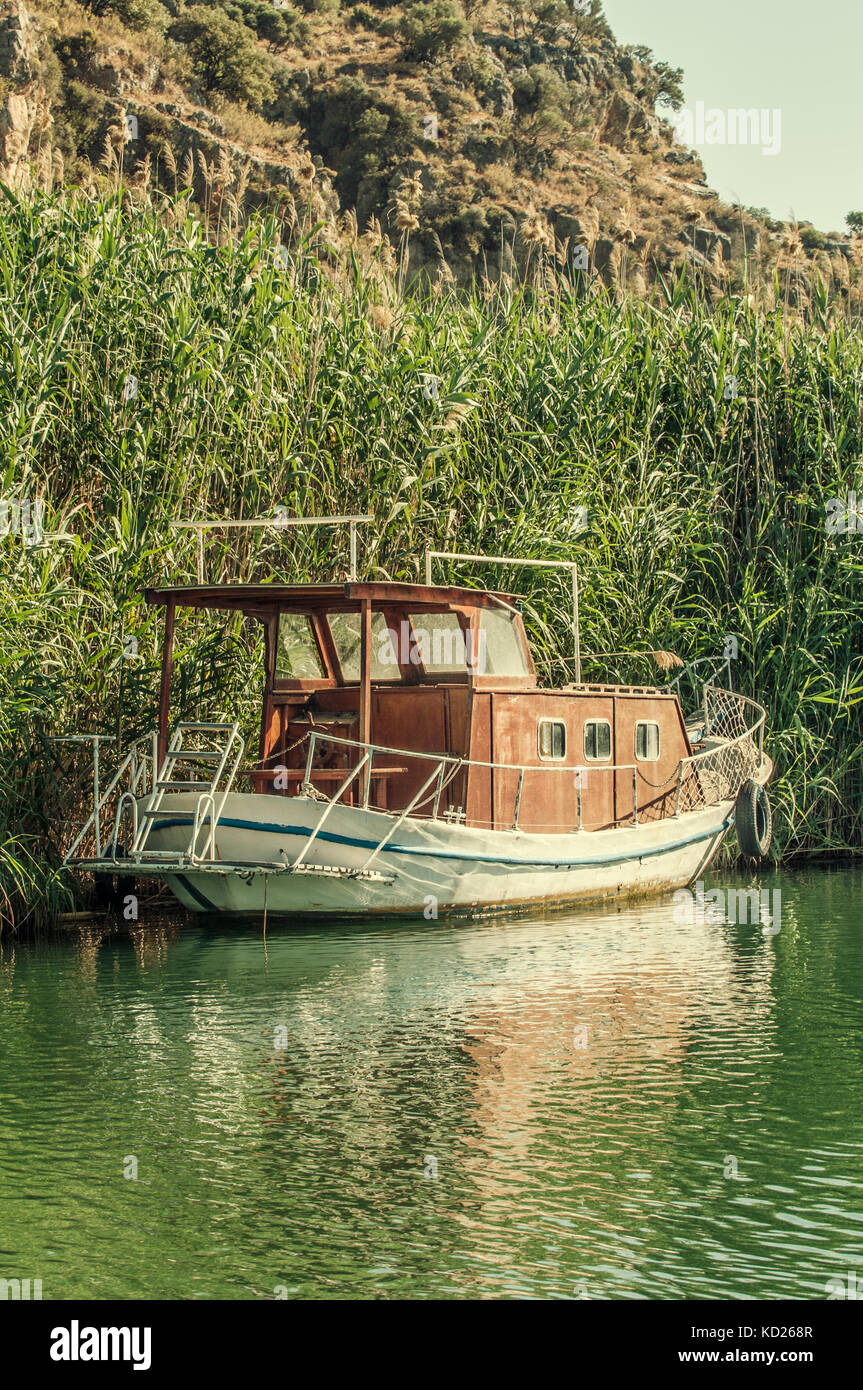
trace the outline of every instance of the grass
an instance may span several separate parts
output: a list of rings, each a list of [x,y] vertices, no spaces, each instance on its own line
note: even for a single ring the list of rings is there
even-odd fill
[[[154,723],[159,616],[142,603],[143,586],[195,575],[194,540],[167,527],[169,519],[268,514],[280,503],[296,514],[373,510],[379,522],[362,535],[367,575],[419,580],[425,546],[581,560],[583,650],[674,649],[687,658],[720,651],[728,633],[738,637],[737,685],[768,705],[779,854],[861,849],[862,536],[827,534],[827,501],[863,489],[863,336],[816,297],[807,324],[731,297],[709,308],[690,285],[658,286],[651,303],[575,291],[541,245],[528,261],[528,284],[457,293],[443,281],[425,293],[402,293],[379,253],[355,238],[338,254],[317,248],[319,229],[299,235],[286,270],[275,259],[280,227],[270,219],[214,247],[182,198],[155,208],[67,193],[24,200],[4,191],[0,206],[0,497],[46,499],[45,545],[24,547],[15,535],[0,540],[0,922],[42,921],[71,901],[71,884],[57,871],[66,820],[78,813],[87,785],[81,756],[50,737],[81,728],[137,736]],[[180,624],[175,711],[221,715],[238,708],[253,731],[257,689],[256,634],[234,623],[226,654],[214,623],[191,617]],[[208,578],[326,578],[347,572],[345,537],[225,532],[209,543]],[[528,623],[550,678],[566,678],[572,654],[566,584],[557,576],[522,573]],[[632,678],[635,669],[613,663],[587,672]],[[508,587],[513,573],[488,570],[482,580]],[[428,373],[440,379],[437,401],[422,389]],[[580,534],[573,519],[585,505],[591,526]],[[129,375],[139,382],[135,399],[121,399]]]

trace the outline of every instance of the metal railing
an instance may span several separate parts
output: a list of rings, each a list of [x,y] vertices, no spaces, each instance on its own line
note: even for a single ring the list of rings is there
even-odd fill
[[[288,869],[302,872],[310,850],[336,806],[355,783],[360,787],[359,804],[368,810],[375,759],[385,758],[430,764],[432,768],[402,808],[392,813],[386,830],[358,871],[366,872],[407,818],[465,820],[466,806],[449,805],[441,816],[444,793],[458,775],[472,768],[493,774],[492,828],[520,829],[526,780],[532,777],[569,776],[576,791],[575,822],[538,827],[532,815],[529,829],[562,832],[585,829],[583,791],[591,778],[610,778],[612,816],[604,828],[620,828],[700,810],[733,799],[743,782],[759,773],[763,760],[764,709],[757,702],[722,687],[706,685],[703,696],[704,748],[680,760],[672,772],[657,784],[649,780],[644,763],[608,764],[594,762],[578,767],[559,763],[517,764],[470,759],[451,754],[430,753],[356,741],[311,729],[303,738],[309,743],[300,794],[322,794],[314,784],[317,743],[356,752],[355,765],[348,767],[332,795],[324,796],[320,816]],[[145,860],[168,860],[197,866],[215,862],[216,832],[244,750],[236,725],[184,727],[222,732],[225,742],[210,754],[219,764],[209,783],[203,782],[193,811],[191,837],[184,851],[147,851],[146,837],[163,808],[165,793],[185,788],[167,780],[168,756],[160,767],[139,752],[146,739],[138,739],[127,752],[106,789],[101,791],[97,756],[94,780],[94,808],[65,857],[67,864],[92,828],[96,845],[95,859],[108,865],[118,861],[118,838],[124,817],[131,814],[133,834],[128,859],[143,866]],[[103,855],[100,818],[108,801],[126,772],[130,781],[117,800],[113,832]],[[184,752],[181,725],[175,732],[169,752],[177,762]],[[512,815],[497,815],[497,806],[504,802],[508,779],[512,792]],[[618,815],[618,804],[631,780],[632,809]],[[149,796],[138,817],[148,770],[154,768]],[[92,741],[95,736],[75,736],[73,742]],[[403,775],[407,768],[389,768],[394,775]],[[639,797],[645,786],[651,795]]]
[[[711,745],[679,761],[673,773],[658,783],[651,782],[643,765],[590,763],[579,767],[551,763],[520,765],[400,749],[310,731],[302,791],[313,786],[315,748],[319,738],[328,745],[356,751],[360,758],[331,797],[312,838],[317,835],[326,818],[360,773],[364,772],[362,806],[368,810],[372,768],[376,756],[434,762],[434,770],[398,817],[393,833],[408,815],[417,815],[435,786],[431,820],[439,819],[442,792],[460,772],[475,768],[517,775],[511,829],[518,829],[526,775],[571,775],[576,791],[577,830],[583,829],[583,791],[590,778],[611,776],[613,794],[618,789],[618,777],[628,774],[632,784],[632,811],[624,817],[614,816],[614,823],[638,825],[639,821],[671,814],[676,816],[730,799],[746,779],[756,774],[763,760],[763,734],[766,712],[757,702],[722,687],[706,686],[703,697],[704,732]],[[640,785],[655,793],[648,806],[639,805]],[[673,812],[666,805],[673,796]],[[306,844],[297,864],[309,848]]]
[[[215,858],[215,833],[228,796],[233,786],[246,747],[237,724],[183,721],[176,726],[147,804],[141,812],[142,825],[138,825],[137,807],[134,815],[135,833],[130,854],[132,859],[162,853],[146,849],[150,833],[159,815],[166,793],[199,789],[194,811],[192,834],[184,856],[191,861]],[[172,781],[172,774],[178,764],[207,760],[216,765],[209,781],[202,778],[191,781]],[[200,748],[187,745],[184,741],[187,734],[209,737],[217,743],[215,748]],[[113,858],[115,856],[124,796],[118,804],[113,841]],[[198,844],[201,833],[209,826],[200,854]]]
[[[96,860],[104,860],[107,867],[121,858],[120,837],[126,817],[132,820],[127,858],[139,860],[161,857],[162,852],[148,850],[147,842],[167,792],[201,788],[194,807],[191,839],[181,857],[193,863],[216,859],[215,834],[229,793],[233,787],[245,747],[236,724],[184,723],[177,725],[161,766],[158,759],[158,736],[154,733],[138,739],[129,747],[104,790],[101,785],[100,743],[108,740],[108,736],[92,734],[69,735],[54,741],[91,745],[93,762],[93,808],[63,859],[66,864],[75,861],[77,850],[92,831]],[[193,782],[172,782],[170,774],[176,763],[207,757],[215,766],[211,777]],[[184,746],[184,735],[191,732],[224,736],[224,744],[215,749],[205,750]],[[116,793],[111,832],[105,833],[102,823],[105,810]],[[149,756],[142,756],[142,746],[150,744]]]
[[[51,742],[74,744],[90,744],[92,757],[93,808],[65,857],[65,861],[70,859],[92,829],[97,857],[102,857],[102,813],[127,773],[128,785],[121,795],[120,803],[128,796],[134,801],[154,788],[158,772],[158,742],[156,733],[143,736],[133,742],[123,757],[103,792],[101,785],[101,767],[100,746],[101,742],[116,742],[115,736],[88,733],[55,737]],[[142,754],[142,747],[150,744],[149,756]],[[116,834],[114,834],[114,849],[116,858]],[[148,789],[148,768],[150,784]]]

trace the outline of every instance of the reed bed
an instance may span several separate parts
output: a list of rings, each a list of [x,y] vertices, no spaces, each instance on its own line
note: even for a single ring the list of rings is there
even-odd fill
[[[284,259],[275,220],[256,221],[237,237],[214,246],[182,197],[156,208],[63,192],[22,200],[5,191],[0,198],[0,497],[46,503],[42,544],[9,533],[0,545],[0,921],[42,921],[74,900],[75,888],[57,868],[68,821],[82,806],[87,782],[81,753],[51,739],[84,728],[130,738],[153,727],[160,615],[141,600],[144,586],[195,577],[194,539],[167,526],[170,519],[371,511],[378,521],[363,531],[360,554],[366,576],[420,580],[425,546],[580,561],[585,652],[670,651],[687,659],[720,653],[729,635],[737,640],[736,684],[768,705],[779,855],[861,850],[862,534],[828,530],[828,513],[863,493],[863,336],[817,296],[807,323],[732,297],[711,306],[685,281],[659,286],[650,303],[575,286],[550,255],[534,266],[528,283],[457,292],[445,282],[406,292],[383,265],[321,247],[319,229],[309,229]],[[199,616],[181,623],[174,709],[217,716],[239,709],[253,737],[259,679],[258,635],[236,620],[227,631]],[[207,547],[207,579],[320,579],[347,573],[346,538],[329,532],[218,532]],[[549,679],[572,676],[568,585],[552,571],[449,570],[449,575],[524,591],[528,624]],[[652,664],[616,657],[585,666],[588,676],[665,679]]]

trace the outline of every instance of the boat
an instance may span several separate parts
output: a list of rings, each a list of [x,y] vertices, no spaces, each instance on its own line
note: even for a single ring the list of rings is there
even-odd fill
[[[146,590],[145,601],[165,612],[157,728],[124,750],[103,789],[100,768],[101,734],[71,735],[93,749],[93,808],[65,857],[66,866],[118,882],[158,878],[190,912],[254,918],[477,914],[555,904],[617,900],[673,891],[700,879],[732,827],[747,859],[767,856],[773,827],[767,788],[774,764],[764,752],[765,708],[733,690],[711,662],[693,710],[683,709],[681,673],[667,684],[594,683],[582,679],[575,565],[557,561],[574,573],[575,680],[551,689],[538,678],[517,594],[432,583],[429,551],[425,583],[360,580],[356,575],[354,521],[352,517],[352,563],[348,581],[333,583],[204,583],[200,551],[198,582]],[[184,608],[246,615],[261,625],[264,637],[260,726],[256,756],[249,757],[238,721],[171,719],[174,619]]]

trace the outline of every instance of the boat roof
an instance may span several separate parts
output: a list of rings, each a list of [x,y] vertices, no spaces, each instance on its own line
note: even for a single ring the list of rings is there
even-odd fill
[[[506,607],[519,610],[521,603],[520,597],[506,593],[458,587],[434,586],[385,581],[372,582],[349,582],[338,584],[246,584],[190,585],[150,588],[144,591],[145,602],[157,606],[168,605],[225,609],[273,610],[284,606],[321,608],[355,603],[365,598],[382,605],[407,603],[422,608],[439,609],[442,604],[448,607]]]

